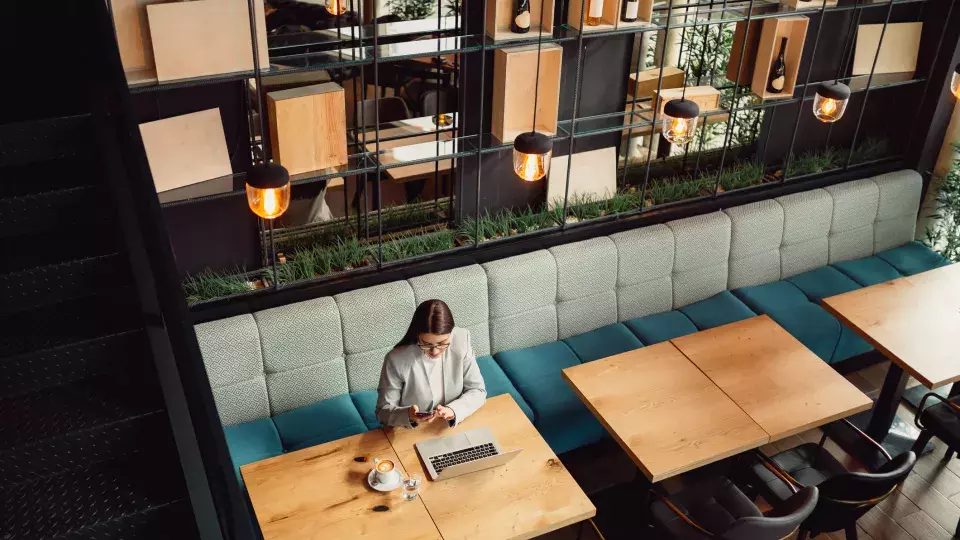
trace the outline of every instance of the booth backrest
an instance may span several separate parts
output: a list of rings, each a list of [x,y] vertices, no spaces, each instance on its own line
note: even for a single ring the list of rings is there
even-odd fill
[[[799,193],[485,263],[450,270],[196,325],[196,331],[223,425],[233,425],[281,413],[345,393],[376,388],[384,355],[402,338],[417,303],[436,297],[450,304],[458,326],[469,329],[477,356],[542,344],[593,330],[605,325],[682,307],[730,289],[769,283],[832,263],[864,257],[913,240],[922,182],[915,171],[900,171]]]

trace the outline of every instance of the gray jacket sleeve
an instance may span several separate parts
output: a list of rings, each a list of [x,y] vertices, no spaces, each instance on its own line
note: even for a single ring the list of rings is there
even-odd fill
[[[460,396],[446,405],[455,412],[455,419],[449,423],[452,427],[457,425],[479,409],[485,403],[486,393],[485,385],[470,342],[469,332],[467,336],[464,356],[462,360],[463,376],[463,390]]]
[[[381,372],[376,409],[377,420],[385,426],[413,428],[417,426],[410,421],[409,414],[409,407],[403,407],[399,406],[405,378],[398,370],[398,362],[391,360],[389,353],[384,361]]]

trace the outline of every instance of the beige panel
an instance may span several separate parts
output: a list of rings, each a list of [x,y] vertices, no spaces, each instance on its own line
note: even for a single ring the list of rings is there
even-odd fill
[[[598,199],[605,199],[611,197],[616,191],[616,147],[610,147],[591,151],[577,153],[572,156],[572,160],[567,156],[557,156],[552,159],[550,171],[548,178],[547,201],[551,207],[563,204],[566,189],[568,161],[572,161],[572,169],[570,175],[569,199],[572,203],[576,196],[593,196]]]
[[[897,23],[889,24],[884,33],[882,24],[860,25],[858,29],[852,75],[870,74],[876,56],[876,67],[873,73],[911,73],[915,72],[923,23],[919,22],[911,23]],[[883,32],[882,44],[879,43]]]
[[[158,80],[163,81],[253,70],[253,64],[248,5],[246,0],[200,0],[147,6],[147,11]],[[262,69],[268,68],[269,64],[263,6],[263,2],[254,2],[258,29],[258,43],[259,61]]]
[[[333,82],[267,93],[267,103],[270,120],[270,137],[274,158],[292,174],[314,171],[347,163],[345,101],[343,88]]]
[[[232,174],[219,108],[203,111],[141,124],[140,131],[156,188],[160,192]]]
[[[537,94],[536,130],[541,133],[552,135],[556,133],[558,116],[559,92],[561,76],[562,48],[555,44],[542,45],[539,64],[540,74],[537,86],[537,45],[503,49],[496,49],[494,57],[494,64],[492,132],[501,142],[511,142],[518,134],[531,130],[534,120],[534,99]]]
[[[125,71],[151,70],[154,65],[153,54],[146,12],[146,5],[162,3],[170,0],[112,0],[111,2],[117,41],[123,67]]]

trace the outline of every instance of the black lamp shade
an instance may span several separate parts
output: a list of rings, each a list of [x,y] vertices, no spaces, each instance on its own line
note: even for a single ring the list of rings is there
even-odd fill
[[[514,147],[516,151],[525,154],[544,154],[552,150],[552,145],[549,137],[544,134],[533,131],[519,134],[514,141]]]
[[[816,93],[823,97],[840,101],[848,100],[850,98],[851,92],[850,88],[845,84],[837,82],[825,82],[818,85]]]
[[[665,115],[674,118],[690,119],[695,118],[700,114],[699,106],[694,102],[684,98],[682,99],[676,99],[668,101],[664,107],[663,111]]]
[[[261,189],[275,189],[280,188],[286,185],[290,182],[290,177],[288,171],[281,165],[272,162],[255,164],[246,175],[246,184],[254,188]]]

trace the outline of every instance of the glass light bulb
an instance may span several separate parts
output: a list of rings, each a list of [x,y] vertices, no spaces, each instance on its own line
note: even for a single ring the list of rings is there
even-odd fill
[[[515,173],[523,180],[531,182],[539,180],[545,176],[548,172],[552,151],[544,154],[527,154],[514,150],[514,157],[513,157]]]
[[[663,126],[662,133],[667,140],[673,144],[682,145],[689,143],[694,139],[698,121],[698,117],[688,118],[678,118],[664,115]]]
[[[325,0],[325,7],[329,14],[337,16],[343,15],[347,9],[345,3],[341,0]]]
[[[255,214],[265,219],[274,219],[284,213],[289,207],[291,196],[291,189],[289,183],[284,186],[279,188],[256,188],[246,184],[246,190],[249,207]]]
[[[840,119],[843,115],[848,104],[848,100],[842,99],[835,99],[822,96],[818,93],[814,98],[813,107],[813,111],[816,118],[822,122],[827,123],[833,123]]]
[[[952,75],[950,88],[955,97],[960,98],[960,75],[955,71]]]

